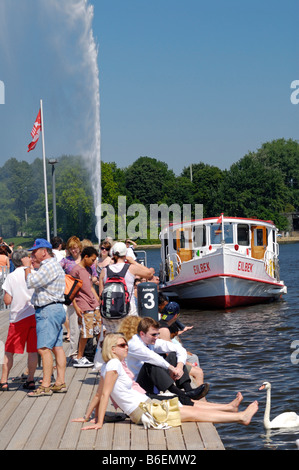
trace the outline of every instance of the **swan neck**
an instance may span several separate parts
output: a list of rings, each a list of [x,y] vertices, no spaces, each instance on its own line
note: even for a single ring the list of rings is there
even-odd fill
[[[270,418],[271,400],[271,388],[267,389],[266,405],[264,415],[264,425],[266,429],[269,429],[270,427]]]

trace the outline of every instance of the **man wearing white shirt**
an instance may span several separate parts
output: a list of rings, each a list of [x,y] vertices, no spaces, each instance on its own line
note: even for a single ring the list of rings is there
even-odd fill
[[[160,339],[158,339],[159,333],[159,323],[151,317],[145,317],[139,322],[137,333],[129,342],[129,350],[127,360],[128,367],[134,373],[134,380],[140,384],[148,393],[153,393],[154,387],[163,392],[167,390],[173,394],[179,396],[180,401],[185,400],[190,404],[190,399],[199,399],[206,395],[209,387],[207,383],[193,390],[191,386],[191,380],[185,365],[187,357],[187,352],[181,345]],[[165,359],[161,354],[166,355]]]
[[[30,262],[27,250],[18,250],[12,253],[12,260],[16,269],[8,275],[3,285],[4,295],[4,301],[7,306],[10,306],[9,322],[9,328],[7,338],[5,345],[5,354],[0,383],[0,391],[8,391],[8,379],[9,373],[13,365],[14,354],[23,354],[26,346],[28,357],[28,375],[27,380],[24,384],[24,388],[31,390],[35,388],[34,381],[34,374],[38,363],[35,311],[31,302],[31,298],[33,294],[33,289],[28,289],[25,279],[25,270],[23,263],[24,258]]]

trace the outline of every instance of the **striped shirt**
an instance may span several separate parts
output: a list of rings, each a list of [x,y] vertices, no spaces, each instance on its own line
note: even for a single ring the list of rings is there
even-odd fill
[[[54,258],[47,258],[41,262],[39,269],[28,274],[27,279],[27,287],[35,289],[34,293],[31,300],[34,306],[38,306],[41,307],[54,302],[64,302],[65,280],[65,274],[59,262]]]

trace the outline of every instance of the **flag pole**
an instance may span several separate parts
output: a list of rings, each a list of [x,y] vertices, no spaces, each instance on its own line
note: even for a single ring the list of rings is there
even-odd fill
[[[46,225],[47,239],[50,243],[50,233],[49,220],[48,201],[47,186],[46,165],[45,149],[44,132],[43,110],[43,103],[41,99],[40,101],[41,117],[41,123],[42,139],[43,159],[43,163],[44,181],[45,201],[46,221]]]

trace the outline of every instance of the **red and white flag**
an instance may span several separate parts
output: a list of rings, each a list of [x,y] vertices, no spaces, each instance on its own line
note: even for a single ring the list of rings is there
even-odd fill
[[[222,223],[223,217],[223,213],[221,213],[221,216],[217,219],[217,223],[219,224]]]
[[[40,135],[41,127],[41,110],[39,110],[37,117],[34,124],[31,132],[32,140],[30,144],[29,143],[28,148],[27,152],[28,152],[34,149],[37,144]]]

